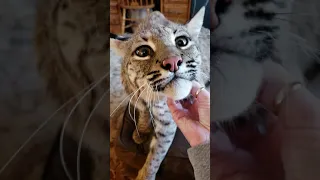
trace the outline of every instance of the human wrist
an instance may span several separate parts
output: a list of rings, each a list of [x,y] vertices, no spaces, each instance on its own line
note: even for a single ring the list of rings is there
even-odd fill
[[[191,138],[187,139],[191,147],[194,147],[199,145],[206,144],[210,142],[210,132],[209,132],[201,131],[203,132],[199,132],[198,135],[199,136],[192,136]]]

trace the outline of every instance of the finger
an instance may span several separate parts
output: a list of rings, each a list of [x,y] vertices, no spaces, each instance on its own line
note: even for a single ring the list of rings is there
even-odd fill
[[[185,118],[187,114],[186,112],[182,107],[180,103],[176,103],[173,99],[169,98],[167,100],[167,104],[174,120],[177,124],[177,121],[181,120],[184,116]]]
[[[267,62],[263,64],[264,78],[263,84],[262,84],[260,93],[259,94],[257,100],[261,103],[266,107],[272,111],[276,110],[275,109],[274,105],[275,99],[278,94],[281,90],[283,88],[290,82],[294,80],[286,70],[281,66],[272,62]]]
[[[198,83],[194,81],[193,84],[191,91],[191,93],[193,97],[197,97],[198,102],[200,102],[202,104],[206,104],[210,105],[210,94],[205,88],[203,89],[199,92],[198,91],[198,95],[197,96],[197,92],[202,86]]]
[[[196,97],[196,94],[197,96],[197,104],[198,108],[199,120],[201,124],[205,127],[210,130],[210,94],[206,89],[202,89],[201,91],[198,90],[202,87],[201,86],[199,83],[195,82],[193,82],[193,86],[191,90],[191,92],[192,96]]]

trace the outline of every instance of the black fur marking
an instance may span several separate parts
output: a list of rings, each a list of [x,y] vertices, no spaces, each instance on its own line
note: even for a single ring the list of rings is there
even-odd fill
[[[153,107],[160,109],[164,109],[163,108],[162,106],[154,105]]]
[[[161,137],[166,137],[166,134],[160,133],[162,132],[157,132],[157,136],[158,135]]]
[[[157,80],[151,84],[153,86],[159,83],[160,83],[166,79],[168,78],[163,78],[158,80]],[[159,87],[158,86],[158,88],[159,88]]]
[[[190,64],[188,65],[186,65],[186,67],[195,68],[198,66]]]
[[[158,144],[159,149],[160,148],[162,148],[164,147],[160,144]]]
[[[190,70],[189,70],[185,73],[196,72],[196,70],[192,69]]]
[[[171,143],[173,141],[169,140],[164,141],[162,142],[164,143],[168,144],[166,143]]]
[[[262,20],[261,19],[270,21],[273,20],[276,15],[276,13],[272,12],[268,12],[264,10],[261,8],[257,10],[250,10],[246,12],[245,12],[244,16],[249,19],[258,19]]]
[[[147,80],[152,81],[153,81],[162,75],[160,74],[156,74],[151,78]]]
[[[143,106],[148,106],[148,104],[145,100],[141,98],[141,103],[142,101]]]
[[[244,2],[243,3],[244,6],[250,6],[248,5],[252,6],[255,6],[260,3],[263,3],[272,2],[272,0],[248,0]]]
[[[155,73],[160,73],[160,71],[158,70],[154,71],[152,71],[147,74],[148,75],[157,74]]]
[[[187,60],[186,64],[194,63],[195,61],[196,60],[192,59],[188,61]]]
[[[158,123],[159,121],[162,125],[167,126],[171,124],[169,121],[158,119]]]

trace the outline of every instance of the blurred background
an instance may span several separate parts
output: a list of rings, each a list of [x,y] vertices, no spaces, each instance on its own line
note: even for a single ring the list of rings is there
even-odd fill
[[[26,174],[37,174],[41,169],[41,164],[35,162],[39,161],[45,163],[44,158],[48,154],[62,119],[59,113],[32,140],[32,144],[29,143],[8,166],[4,167],[10,158],[35,130],[56,110],[57,106],[51,99],[47,98],[43,81],[38,74],[36,67],[34,44],[33,38],[34,34],[35,12],[36,0],[2,0],[0,3],[0,96],[0,180],[26,179]]]

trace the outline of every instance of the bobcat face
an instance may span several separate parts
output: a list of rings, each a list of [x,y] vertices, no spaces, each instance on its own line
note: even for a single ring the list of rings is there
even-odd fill
[[[182,25],[174,23],[168,20],[159,12],[153,12],[139,27],[135,34],[127,41],[123,42],[115,40],[111,40],[119,53],[123,56],[122,69],[122,75],[123,83],[126,87],[130,83],[131,92],[138,90],[140,87],[144,92],[147,87],[148,93],[143,93],[153,95],[156,93],[161,96],[168,96],[177,100],[185,98],[189,93],[192,85],[191,81],[196,80],[200,72],[201,58],[200,50],[197,44],[198,35],[202,26],[202,21],[204,14],[203,8],[187,25]]]

